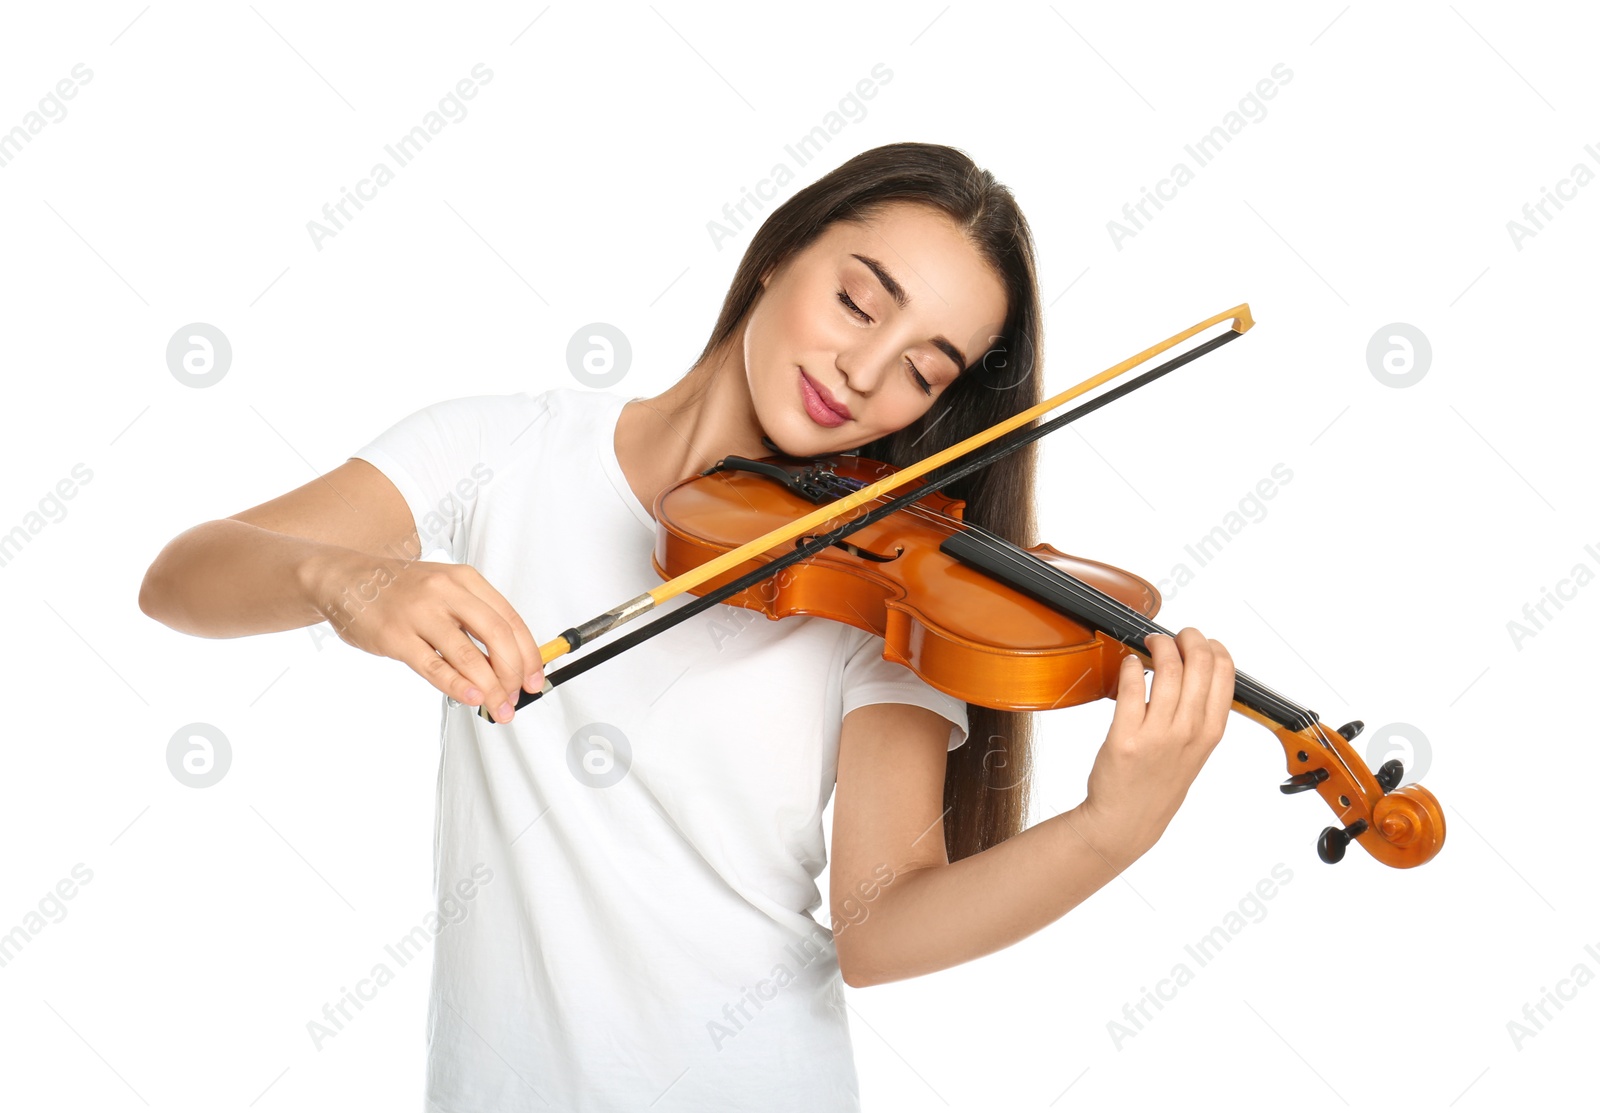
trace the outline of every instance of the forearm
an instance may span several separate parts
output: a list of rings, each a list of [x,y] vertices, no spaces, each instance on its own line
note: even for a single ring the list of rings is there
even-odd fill
[[[881,887],[862,918],[835,931],[840,960],[853,987],[880,984],[937,971],[998,951],[1053,923],[1105,885],[1144,852],[1099,832],[1078,808],[1046,820],[997,845],[955,863],[900,873]]]
[[[324,583],[332,569],[361,561],[365,555],[337,546],[275,532],[230,518],[201,523],[170,541],[148,569],[140,589],[139,606],[145,614],[180,632],[211,638],[227,638],[306,627],[324,620]]]

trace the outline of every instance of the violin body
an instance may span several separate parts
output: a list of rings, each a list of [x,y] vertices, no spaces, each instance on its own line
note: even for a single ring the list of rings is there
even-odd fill
[[[884,657],[906,666],[933,687],[969,703],[1012,711],[1046,710],[1114,697],[1121,659],[1136,651],[1148,664],[1143,638],[1166,632],[1149,620],[1160,607],[1160,594],[1146,579],[1107,564],[1067,554],[1044,542],[1024,549],[962,520],[963,502],[932,491],[723,600],[779,619],[794,614],[826,617],[884,637]],[[1353,840],[1384,864],[1405,869],[1437,855],[1445,836],[1445,819],[1436,798],[1419,784],[1399,785],[1404,769],[1392,760],[1374,774],[1349,743],[1363,727],[1359,720],[1331,729],[1310,712],[1236,669],[1234,709],[1272,731],[1284,749],[1291,777],[1279,787],[1286,794],[1315,790],[1341,822],[1322,831],[1318,856],[1336,863]],[[652,566],[670,581],[895,473],[890,464],[850,455],[801,459],[777,455],[754,460],[733,456],[659,494],[654,510],[658,528]],[[696,596],[709,593],[866,513],[859,507],[688,588]]]
[[[933,491],[915,504],[927,514],[898,513],[867,526],[825,550],[725,600],[776,618],[813,614],[849,624],[885,638],[885,658],[907,666],[933,687],[966,702],[1008,710],[1043,710],[1113,696],[1120,661],[1131,649],[940,551],[940,546],[960,525],[963,502]],[[753,471],[729,470],[694,478],[664,492],[656,504],[658,530],[652,565],[669,580],[815,509],[805,498]],[[1147,580],[1109,565],[1065,554],[1046,543],[1025,551],[1151,617],[1160,607],[1159,593]],[[894,472],[891,465],[855,456],[835,456],[824,463],[834,473],[865,485]],[[705,583],[693,591],[702,595],[753,569],[753,560]],[[770,456],[764,462],[797,469],[822,463]],[[846,520],[842,518],[815,532],[823,533]]]

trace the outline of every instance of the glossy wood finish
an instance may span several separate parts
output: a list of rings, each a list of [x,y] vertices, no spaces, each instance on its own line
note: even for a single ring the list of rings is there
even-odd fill
[[[1113,696],[1121,658],[1139,651],[939,550],[943,540],[962,528],[963,503],[935,492],[725,600],[776,619],[800,614],[830,618],[884,637],[884,657],[907,666],[930,685],[968,703],[1016,711],[1046,710]],[[1431,860],[1443,845],[1446,821],[1436,798],[1419,784],[1385,791],[1347,740],[1323,723],[1285,725],[1235,700],[1233,709],[1272,731],[1283,746],[1290,774],[1326,771],[1316,789],[1338,818],[1340,828],[1364,825],[1352,838],[1385,865],[1405,869]],[[820,509],[773,477],[746,470],[720,470],[691,478],[661,493],[653,509],[659,527],[651,564],[666,581],[681,577]],[[1156,588],[1141,576],[1040,543],[1025,552],[1150,618],[1162,602]],[[698,582],[686,590],[702,596],[866,512],[867,503],[820,522],[807,531]],[[816,466],[860,485],[878,484],[896,470],[881,462],[845,455],[810,461],[778,456],[762,460],[796,474]]]
[[[860,529],[843,540],[726,600],[776,619],[791,615],[816,615],[844,622],[885,637],[885,657],[912,668],[932,686],[967,702],[1010,710],[1042,710],[1109,696],[1121,657],[1132,650],[939,551],[939,545],[959,523],[962,503],[934,493],[914,504],[922,513],[902,511]],[[652,564],[668,580],[816,508],[771,479],[746,471],[725,471],[695,478],[663,493],[654,506],[659,528]],[[1045,543],[1028,551],[1149,616],[1159,608],[1159,594],[1147,580],[1103,563],[1066,554]],[[894,471],[888,465],[855,457],[833,457],[833,471],[863,482],[873,482]],[[690,589],[695,594],[706,594],[794,547],[791,541]],[[801,468],[805,462],[774,456],[767,461]],[[848,520],[841,516],[814,530],[822,534]],[[878,561],[857,554],[862,550],[892,559]]]

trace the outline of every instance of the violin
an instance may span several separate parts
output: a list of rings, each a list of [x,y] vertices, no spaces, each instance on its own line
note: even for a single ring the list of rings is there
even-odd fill
[[[962,701],[1013,712],[1046,710],[1114,697],[1121,658],[1134,651],[1150,664],[1145,638],[1170,633],[1152,621],[1162,601],[1156,587],[1131,572],[1040,544],[1026,549],[961,518],[965,503],[934,490],[896,514],[864,526],[806,559],[720,600],[779,618],[800,614],[827,617],[885,638],[884,657],[906,666],[928,684]],[[1420,784],[1402,785],[1403,763],[1391,758],[1374,774],[1349,744],[1363,728],[1360,720],[1330,729],[1315,714],[1237,669],[1232,709],[1273,731],[1283,746],[1291,775],[1280,787],[1285,794],[1316,790],[1340,820],[1318,838],[1319,858],[1337,863],[1353,839],[1385,865],[1406,869],[1431,860],[1443,844],[1446,823],[1437,799]],[[658,527],[652,565],[665,580],[674,578],[896,472],[890,464],[851,455],[799,459],[779,455],[756,460],[733,456],[661,493],[655,505]],[[703,596],[785,552],[780,546],[688,589]]]
[[[913,670],[926,683],[966,702],[1007,711],[1045,710],[1113,696],[1120,662],[1131,651],[1150,664],[1145,638],[1170,633],[1151,621],[1161,602],[1156,587],[1133,573],[1039,544],[1026,549],[961,518],[965,504],[940,488],[1244,334],[1254,323],[1247,303],[1213,316],[988,429],[903,468],[849,454],[812,458],[731,456],[658,494],[654,511],[658,527],[651,563],[666,582],[568,630],[538,647],[545,664],[687,592],[697,598],[545,676],[540,692],[519,694],[516,709],[628,648],[720,601],[761,611],[774,619],[796,614],[828,617],[884,637],[885,656]],[[1318,837],[1318,857],[1334,864],[1355,841],[1382,864],[1405,869],[1432,860],[1444,843],[1445,820],[1437,798],[1420,784],[1401,785],[1404,765],[1392,758],[1373,773],[1350,744],[1364,726],[1358,719],[1333,730],[1310,711],[1236,669],[1232,709],[1272,731],[1284,748],[1290,777],[1279,786],[1285,795],[1316,790],[1339,820]],[[982,446],[1225,320],[1233,328],[1056,417],[985,450]],[[922,485],[886,495],[931,472]],[[476,713],[492,724],[487,707]]]

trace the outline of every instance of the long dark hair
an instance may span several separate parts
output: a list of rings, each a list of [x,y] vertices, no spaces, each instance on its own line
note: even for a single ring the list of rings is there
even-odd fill
[[[1040,403],[1036,358],[1041,351],[1041,317],[1031,232],[1011,192],[961,151],[944,145],[909,142],[880,146],[853,157],[773,210],[756,232],[735,273],[717,321],[697,364],[740,336],[745,319],[763,291],[760,277],[803,250],[837,220],[866,221],[891,202],[916,202],[935,207],[951,218],[1004,284],[1009,309],[1000,337],[952,383],[921,420],[857,449],[862,456],[902,468]],[[969,739],[949,755],[944,790],[946,847],[951,863],[997,844],[1025,829],[1029,808],[1033,737],[1031,713],[1003,711],[968,703]],[[947,496],[965,500],[964,518],[1026,548],[1036,544],[1034,506],[1036,444],[1031,444],[942,489]]]

